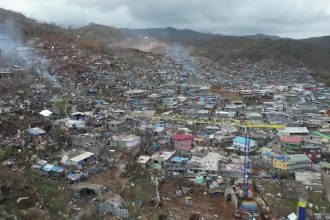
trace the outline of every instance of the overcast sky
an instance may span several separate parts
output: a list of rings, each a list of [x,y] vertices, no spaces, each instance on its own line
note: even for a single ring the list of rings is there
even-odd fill
[[[0,7],[17,11],[22,12],[27,15],[43,21],[51,21],[61,25],[83,26],[91,22],[103,24],[116,27],[139,28],[164,27],[170,26],[181,29],[190,29],[198,31],[231,35],[244,35],[261,33],[285,37],[302,38],[316,36],[330,35],[330,0],[0,0]]]

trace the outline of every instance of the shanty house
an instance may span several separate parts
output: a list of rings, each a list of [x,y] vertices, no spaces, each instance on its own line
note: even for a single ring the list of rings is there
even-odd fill
[[[302,152],[300,153],[305,153],[310,159],[313,163],[317,163],[320,162],[322,154],[321,153],[322,143],[318,140],[307,138],[305,138],[303,142],[304,143],[301,147],[300,151]]]
[[[140,156],[139,157],[137,161],[137,163],[141,165],[141,167],[145,169],[149,167],[149,162],[151,157],[149,156],[142,155]]]
[[[278,135],[288,135],[286,136],[293,135],[308,135],[309,133],[308,129],[305,127],[287,127],[282,130],[278,132]]]
[[[82,167],[86,164],[91,162],[95,160],[95,154],[91,152],[85,152],[81,154],[72,158],[70,158],[69,163],[70,161],[71,165],[73,165],[78,167]]]
[[[83,129],[85,128],[85,124],[86,122],[82,120],[76,120],[68,119],[64,121],[64,123],[67,128],[78,129]]]
[[[64,168],[54,165],[49,164],[45,164],[41,169],[43,171],[47,173],[52,176],[57,177],[64,177],[64,170],[65,172]]]
[[[25,130],[28,132],[29,136],[29,141],[31,141],[35,143],[39,144],[45,140],[47,136],[47,132],[42,129],[38,127],[32,128],[31,127]]]

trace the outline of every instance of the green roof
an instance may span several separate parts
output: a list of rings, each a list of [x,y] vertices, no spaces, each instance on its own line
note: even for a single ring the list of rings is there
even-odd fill
[[[317,135],[323,138],[330,139],[330,136],[325,134],[318,131],[312,131],[312,134]]]
[[[305,154],[294,154],[292,155],[286,155],[289,157],[289,161],[292,162],[305,161],[309,161],[309,157]]]
[[[320,162],[321,169],[322,168],[330,169],[330,163],[326,162]]]

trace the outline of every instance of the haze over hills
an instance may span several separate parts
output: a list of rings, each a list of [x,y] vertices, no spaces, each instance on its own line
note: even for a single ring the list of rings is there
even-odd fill
[[[15,30],[16,36],[19,32],[23,40],[28,40],[34,37],[39,37],[53,35],[65,35],[73,37],[79,35],[81,39],[90,40],[100,42],[108,49],[115,48],[131,48],[135,49],[148,48],[149,53],[155,47],[159,47],[165,45],[179,45],[186,49],[192,56],[197,56],[206,57],[220,63],[229,63],[237,59],[241,59],[245,58],[251,61],[258,61],[270,58],[296,66],[305,66],[311,68],[313,72],[313,76],[322,81],[330,84],[329,74],[330,64],[328,61],[330,58],[330,36],[318,37],[299,40],[283,38],[276,36],[271,36],[260,34],[245,36],[226,36],[218,34],[202,33],[186,29],[180,30],[173,28],[131,29],[124,28],[120,29],[103,25],[96,24],[92,24],[82,27],[76,29],[59,27],[54,24],[47,24],[25,16],[20,13],[0,9],[0,20],[2,29],[11,31]]]

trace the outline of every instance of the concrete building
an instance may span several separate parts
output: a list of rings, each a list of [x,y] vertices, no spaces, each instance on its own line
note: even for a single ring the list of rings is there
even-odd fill
[[[171,172],[174,175],[184,174],[186,166],[186,164],[189,159],[190,158],[184,157],[173,156],[166,164],[166,167],[167,171]]]
[[[217,180],[218,178],[220,156],[220,154],[215,152],[214,152],[208,152],[205,156],[199,157],[201,156],[192,156],[190,160],[187,162],[186,169],[186,176],[191,180],[201,184],[205,183],[205,181],[210,181]]]
[[[278,132],[278,135],[282,136],[283,135],[288,135],[286,136],[293,135],[308,135],[309,133],[308,129],[305,127],[287,127],[282,130]]]
[[[267,120],[270,124],[283,124],[287,122],[287,114],[284,112],[279,112],[273,111],[271,112],[267,112],[266,111],[265,116]]]
[[[151,156],[150,161],[150,168],[157,170],[163,170],[161,169],[165,168],[166,163],[173,157],[176,151],[157,151]]]
[[[215,115],[216,115],[217,118],[234,118],[236,116],[236,112],[232,111],[216,111]]]
[[[177,151],[178,150],[186,152],[191,150],[195,144],[195,139],[193,135],[191,134],[182,134],[176,133],[178,134],[174,134],[172,138],[174,145],[174,147]]]
[[[125,121],[112,120],[107,122],[107,127],[110,131],[115,132],[119,132],[123,130],[125,123]]]
[[[130,151],[135,151],[133,152],[139,151],[141,142],[141,137],[134,135],[120,135],[118,136],[112,136],[110,140],[109,141],[110,146],[118,149]]]
[[[88,145],[96,145],[98,137],[98,135],[93,134],[89,133],[86,133],[77,135],[72,135],[70,136],[70,140],[71,142],[73,147],[84,147]]]
[[[234,150],[238,150],[242,152],[246,151],[245,150],[245,146],[246,142],[249,142],[250,143],[250,147],[249,151],[253,151],[256,150],[257,146],[257,143],[252,139],[240,136],[238,136],[233,139],[233,148]],[[249,140],[246,140],[247,139]]]
[[[285,155],[275,156],[273,159],[273,167],[278,170],[280,171],[295,172],[300,170],[304,171],[310,168],[310,159],[304,154],[294,154],[292,155]]]
[[[299,153],[302,143],[302,138],[298,136],[282,136],[281,139],[282,149],[283,149],[285,153],[290,154],[295,154]]]
[[[126,91],[124,95],[129,98],[134,99],[139,99],[145,97],[146,97],[147,93],[147,91],[145,90],[137,89],[134,89]]]
[[[82,167],[86,164],[91,162],[95,160],[95,154],[91,152],[85,152],[81,154],[79,154],[79,155],[72,158],[70,158],[70,165],[73,165],[78,167]]]

